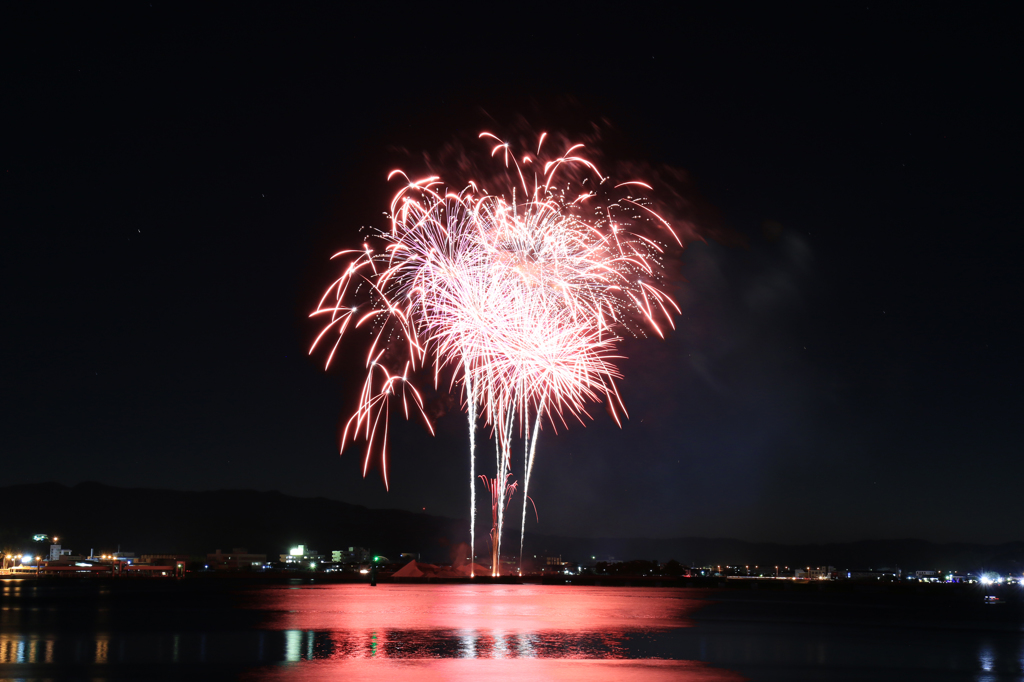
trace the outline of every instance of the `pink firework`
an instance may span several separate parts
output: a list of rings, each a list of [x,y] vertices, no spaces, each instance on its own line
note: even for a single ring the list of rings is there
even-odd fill
[[[606,401],[616,419],[625,410],[614,381],[621,376],[614,362],[621,333],[649,330],[660,336],[679,308],[659,286],[661,243],[645,235],[652,225],[679,241],[668,223],[633,192],[650,187],[638,180],[612,184],[582,153],[582,145],[569,146],[562,154],[545,161],[542,134],[535,155],[514,156],[508,144],[485,132],[480,137],[495,141],[490,155],[500,157],[514,182],[500,194],[489,192],[470,179],[462,191],[451,192],[437,176],[413,180],[398,170],[391,173],[406,180],[391,202],[390,227],[357,249],[334,255],[347,259],[341,276],[328,288],[312,316],[328,317],[310,352],[333,335],[328,366],[346,332],[366,326],[373,330],[358,407],[345,426],[342,442],[365,439],[364,476],[375,452],[379,452],[387,486],[387,430],[391,411],[419,412],[430,427],[412,374],[430,368],[437,387],[443,382],[461,394],[468,413],[470,444],[471,540],[475,535],[475,427],[479,417],[489,426],[496,445],[496,481],[508,480],[512,463],[512,440],[521,437],[524,447],[524,534],[528,488],[541,422],[567,425],[569,418],[583,423],[589,403]],[[507,486],[497,486],[495,552],[499,552]]]

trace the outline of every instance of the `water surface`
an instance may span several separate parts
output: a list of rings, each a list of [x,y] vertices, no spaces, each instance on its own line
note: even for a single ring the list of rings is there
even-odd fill
[[[1019,604],[990,609],[969,593],[960,601],[888,594],[790,592],[516,585],[338,585],[297,580],[287,584],[253,584],[235,580],[60,580],[0,580],[0,679],[49,680],[187,679],[306,680],[483,680],[680,680],[691,682],[738,680],[1024,680],[1024,641]]]

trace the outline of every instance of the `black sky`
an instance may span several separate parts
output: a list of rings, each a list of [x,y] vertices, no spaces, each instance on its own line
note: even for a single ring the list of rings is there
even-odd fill
[[[361,479],[358,451],[337,455],[338,423],[356,388],[344,370],[327,372],[305,352],[317,329],[305,319],[334,273],[327,257],[357,239],[359,226],[378,223],[391,189],[384,177],[397,150],[433,151],[456,135],[528,113],[539,126],[571,128],[582,120],[608,118],[636,160],[686,169],[703,197],[749,247],[695,243],[683,254],[680,329],[667,341],[629,342],[623,390],[633,418],[619,431],[598,407],[593,425],[542,437],[532,491],[545,533],[639,536],[696,535],[790,542],[892,537],[993,542],[1021,539],[1022,500],[1021,229],[1021,55],[1017,18],[980,7],[835,5],[815,13],[727,8],[577,5],[564,10],[427,5],[411,12],[394,5],[324,14],[267,5],[217,13],[155,2],[115,11],[48,7],[31,16],[3,13],[2,313],[2,484],[49,480],[188,489],[257,488],[464,517],[468,494],[464,418],[445,418],[435,439],[416,424],[396,423],[390,494],[375,474]]]

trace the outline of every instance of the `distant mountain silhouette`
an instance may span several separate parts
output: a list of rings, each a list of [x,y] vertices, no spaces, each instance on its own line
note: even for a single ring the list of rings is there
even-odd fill
[[[350,546],[360,546],[395,559],[400,552],[419,553],[425,562],[448,562],[452,545],[468,540],[467,521],[404,511],[371,509],[324,498],[298,498],[279,493],[238,490],[195,492],[114,487],[90,482],[68,487],[54,482],[0,487],[0,546],[23,547],[35,532],[61,536],[61,544],[78,552],[123,550],[137,553],[184,553],[198,555],[241,547],[273,558],[300,543],[324,553]],[[559,537],[528,533],[524,554],[543,556],[560,555],[564,560],[651,559],[666,561],[672,558],[689,565],[833,566],[843,568],[901,567],[905,570],[932,569],[1024,571],[1024,542],[989,545],[962,543],[939,544],[918,540],[881,540],[813,545],[788,545],[713,538],[632,539]],[[508,547],[518,544],[518,528],[508,528]],[[478,537],[477,554],[486,554],[486,542]]]
[[[240,547],[274,558],[300,543],[323,553],[349,546],[359,546],[396,558],[400,552],[426,552],[447,561],[450,542],[464,539],[467,524],[450,519],[398,510],[375,510],[324,498],[295,498],[280,493],[243,490],[188,492],[169,490],[122,488],[89,482],[69,487],[54,483],[19,485],[0,488],[0,500],[5,508],[0,517],[0,543],[23,542],[37,532],[60,536],[61,544],[79,553],[88,553],[90,549],[112,551],[117,548],[137,553],[185,553],[197,555]]]

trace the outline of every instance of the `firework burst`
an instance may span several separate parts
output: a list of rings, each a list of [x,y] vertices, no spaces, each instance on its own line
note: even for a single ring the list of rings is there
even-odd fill
[[[567,426],[570,419],[584,423],[589,403],[605,402],[616,421],[625,410],[617,388],[617,348],[623,333],[662,335],[680,309],[660,285],[662,243],[648,236],[652,227],[679,242],[671,227],[637,192],[651,188],[640,180],[614,183],[583,155],[583,145],[571,145],[551,159],[542,154],[546,135],[540,137],[535,154],[515,155],[509,145],[490,133],[481,133],[505,170],[506,183],[495,193],[471,179],[457,192],[435,175],[415,180],[398,170],[390,173],[404,182],[390,204],[390,225],[357,249],[334,254],[345,262],[341,276],[328,288],[312,315],[326,320],[310,351],[329,341],[326,365],[330,364],[343,337],[357,328],[371,328],[372,334],[358,406],[344,427],[341,443],[365,439],[364,474],[378,452],[386,486],[388,421],[396,409],[407,418],[418,412],[430,428],[421,394],[412,381],[414,373],[430,369],[435,387],[443,385],[460,394],[468,415],[470,442],[471,544],[475,534],[476,424],[482,419],[495,443],[496,472],[489,487],[495,521],[492,536],[493,557],[499,556],[505,508],[516,483],[500,484],[511,477],[513,440],[523,440],[523,504],[521,543],[525,528],[527,496],[541,423]]]

